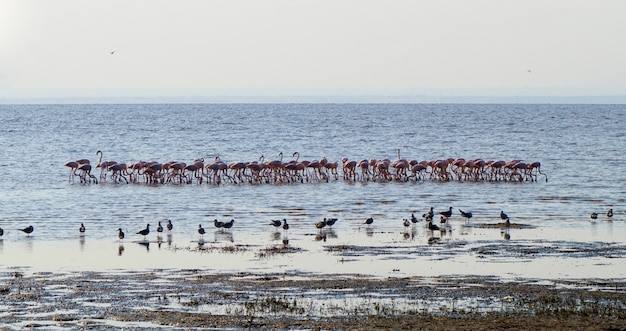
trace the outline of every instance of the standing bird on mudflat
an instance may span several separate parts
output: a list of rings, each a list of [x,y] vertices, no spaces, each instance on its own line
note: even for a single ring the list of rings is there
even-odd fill
[[[163,226],[162,226],[160,221],[158,222],[157,231],[160,236],[161,234],[162,233],[164,229]]]
[[[136,233],[137,234],[139,234],[143,236],[145,241],[146,237],[150,232],[149,228],[149,224],[147,224],[145,229],[142,230]]]
[[[205,233],[205,229],[203,228],[201,224],[199,224],[198,230],[197,230],[200,236],[201,240],[203,240],[203,237]]]
[[[327,218],[326,224],[327,226],[331,227],[335,224],[338,219],[336,218],[329,218],[328,220]]]
[[[119,241],[123,240],[125,236],[125,235],[121,228],[118,228],[118,237]]]
[[[469,212],[465,212],[460,209],[459,210],[460,214],[461,212],[462,217],[466,218],[466,222],[467,221],[473,217],[473,215],[471,211]]]
[[[224,226],[224,222],[220,221],[219,221],[216,219],[214,219],[214,226],[219,229],[223,228]]]
[[[441,229],[436,225],[431,222],[433,221],[429,221],[428,224],[428,229],[432,231],[437,231]]]
[[[4,232],[4,231],[1,227],[0,229],[0,237],[3,236]]]
[[[370,225],[374,222],[374,220],[371,216],[369,219],[368,217],[364,223],[365,224],[369,226]]]
[[[411,221],[412,223],[416,223],[420,221],[419,220],[414,214],[415,213],[411,213]]]
[[[224,222],[222,226],[223,228],[228,229],[232,228],[233,224],[234,226],[235,221],[234,219],[230,219],[232,220],[228,222]]]
[[[590,217],[592,220],[596,220],[598,218],[598,214],[596,212],[592,212],[590,215]]]
[[[450,207],[449,206],[449,210],[440,212],[441,213],[438,213],[446,218],[450,218],[452,215],[452,209],[454,208]]]
[[[500,218],[503,220],[507,220],[509,219],[508,215],[501,210],[500,214]]]
[[[403,219],[403,224],[405,228],[405,229],[409,227],[411,224],[411,222],[407,219]]]
[[[290,228],[289,224],[288,224],[286,219],[283,219],[282,227],[285,231],[289,230],[289,226]]]
[[[608,210],[606,214],[607,217],[609,218],[613,217],[613,209],[611,208],[609,209]]]
[[[431,205],[429,212],[423,214],[422,216],[427,220],[430,219],[431,221],[434,216],[434,209]]]
[[[168,222],[166,226],[168,231],[172,231],[173,229],[173,225],[171,220],[168,220]]]
[[[281,226],[282,222],[279,220],[270,220],[269,226],[270,225],[271,225],[277,228]]]
[[[325,217],[323,220],[316,223],[315,222],[315,227],[320,230],[326,226],[327,224],[327,220]]]
[[[28,235],[29,235],[34,231],[34,227],[31,225],[25,228],[19,230],[27,234]]]
[[[82,236],[85,233],[86,229],[83,223],[82,222],[79,228],[79,231]]]

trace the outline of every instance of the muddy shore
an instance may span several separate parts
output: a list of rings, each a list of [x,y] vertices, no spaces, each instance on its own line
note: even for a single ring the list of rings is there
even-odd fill
[[[155,270],[148,272],[25,273],[18,269],[0,274],[0,329],[38,328],[45,329],[187,329],[191,328],[280,329],[431,329],[436,330],[475,329],[563,329],[626,330],[626,281],[594,279],[559,281],[547,281],[528,279],[504,281],[496,277],[465,276],[376,278],[358,274],[342,275],[263,273],[218,274],[205,270]]]

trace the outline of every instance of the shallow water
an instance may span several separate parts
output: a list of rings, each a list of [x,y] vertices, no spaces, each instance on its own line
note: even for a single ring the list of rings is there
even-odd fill
[[[81,271],[195,268],[223,271],[298,271],[318,273],[361,273],[374,275],[433,276],[444,274],[475,274],[514,278],[625,278],[626,168],[622,161],[626,143],[626,107],[619,105],[342,105],[313,104],[177,105],[0,105],[0,226],[6,230],[0,241],[0,268],[39,271]],[[453,158],[540,161],[550,181],[528,182],[356,182],[337,181],[289,184],[160,185],[103,183],[86,185],[69,183],[66,162],[86,158],[97,164],[96,150],[104,151],[104,159],[129,163],[145,160],[190,162],[196,158],[212,159],[219,155],[224,162],[257,160],[261,154],[272,160],[282,151],[286,162],[296,150],[302,159],[396,158],[398,148],[403,158],[422,160]],[[438,212],[453,206],[452,231],[430,246],[430,233],[422,222],[406,230],[400,221],[416,210],[419,216],[433,205]],[[150,223],[154,231],[157,222],[169,219],[175,224],[170,239],[164,234],[160,246],[155,231],[148,236],[149,248],[139,243],[144,239],[135,233]],[[509,229],[510,240],[498,229],[476,225],[498,223],[500,210],[506,211],[513,222],[531,227]],[[325,240],[315,240],[319,234],[313,224],[325,217],[340,218]],[[212,219],[236,220],[234,228],[226,232],[213,230]],[[268,225],[270,219],[287,219],[292,227],[287,234]],[[467,227],[456,209],[472,210],[475,216]],[[208,229],[203,247],[198,247],[198,223]],[[29,237],[16,230],[32,223],[36,231]],[[268,255],[268,249],[283,247],[283,239],[289,239],[288,250]],[[602,214],[596,223],[588,222],[591,210]],[[83,222],[87,228],[86,236],[80,238],[77,227]],[[117,239],[117,227],[127,232],[122,244]],[[613,207],[616,214],[609,222],[603,212]],[[376,220],[370,229],[361,223],[370,216]]]

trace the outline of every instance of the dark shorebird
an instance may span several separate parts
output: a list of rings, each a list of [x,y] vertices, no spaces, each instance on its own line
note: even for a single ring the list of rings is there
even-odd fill
[[[460,214],[461,212],[462,218],[463,216],[466,220],[467,221],[473,217],[473,215],[471,211],[469,212],[465,212],[459,209]]]
[[[436,225],[431,222],[433,221],[429,221],[428,224],[428,229],[432,231],[436,231],[441,229]]]
[[[336,218],[329,218],[328,220],[327,218],[326,225],[330,227],[331,227],[336,223],[338,219]]]
[[[441,213],[438,213],[446,218],[450,218],[452,215],[452,210],[453,208],[451,207],[450,206],[448,211],[439,212]]]
[[[83,223],[82,222],[79,228],[79,232],[81,233],[81,235],[85,233],[86,229]]]
[[[364,223],[365,224],[369,226],[370,225],[374,222],[374,220],[371,216],[369,219],[368,217]]]
[[[228,222],[224,222],[222,226],[223,228],[228,229],[232,228],[233,224],[234,226],[235,221],[234,219],[230,219],[232,220]]]
[[[223,228],[224,226],[224,222],[220,221],[219,221],[216,219],[214,219],[214,226],[219,229]]]
[[[270,220],[269,226],[270,225],[271,225],[277,228],[281,226],[282,222],[279,220]]]
[[[315,222],[315,227],[320,230],[326,226],[327,224],[327,220],[325,217],[323,220],[316,223]]]
[[[428,220],[429,218],[431,221],[434,216],[434,208],[432,207],[431,206],[429,212],[423,214],[422,217]]]
[[[161,234],[164,230],[163,226],[162,226],[160,221],[158,222],[157,231],[160,236]]]
[[[411,213],[411,221],[412,223],[416,223],[420,221],[419,220],[414,214],[415,213]]]
[[[407,219],[403,219],[403,224],[405,228],[408,228],[411,224],[411,222]]]
[[[1,227],[0,229],[0,237],[3,236],[4,232],[4,231]]]
[[[118,228],[118,237],[120,241],[124,239],[125,235],[121,228]]]
[[[199,234],[201,237],[202,240],[205,233],[205,231],[201,224],[199,224],[198,230],[197,230]]]
[[[607,211],[606,216],[610,218],[613,217],[613,209],[611,208]]]
[[[598,215],[596,212],[592,212],[590,215],[590,218],[593,220],[597,219]]]
[[[149,224],[147,224],[145,229],[142,230],[136,233],[137,234],[139,234],[143,236],[145,241],[146,237],[150,232],[149,228]]]
[[[285,231],[289,229],[289,224],[288,224],[286,219],[283,219],[282,227]]]
[[[500,218],[503,220],[507,220],[509,219],[508,215],[501,210],[500,214]]]
[[[440,216],[440,223],[442,224],[446,224],[447,220],[448,219],[443,216]]]
[[[168,231],[172,231],[173,229],[173,225],[171,220],[168,220],[168,222],[166,226]]]
[[[31,225],[23,229],[20,229],[20,231],[22,231],[28,235],[29,235],[34,231],[34,227]]]

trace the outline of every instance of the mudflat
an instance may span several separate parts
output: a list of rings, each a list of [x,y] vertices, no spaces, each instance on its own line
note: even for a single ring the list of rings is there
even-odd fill
[[[526,279],[506,280],[491,276],[393,277],[375,277],[358,274],[264,273],[245,272],[230,274],[198,269],[164,269],[145,272],[102,272],[58,273],[40,272],[27,275],[17,270],[2,272],[0,280],[0,329],[12,328],[109,329],[123,328],[144,329],[233,328],[238,329],[429,329],[433,330],[530,329],[549,329],[626,330],[626,280],[587,279],[562,281]]]

